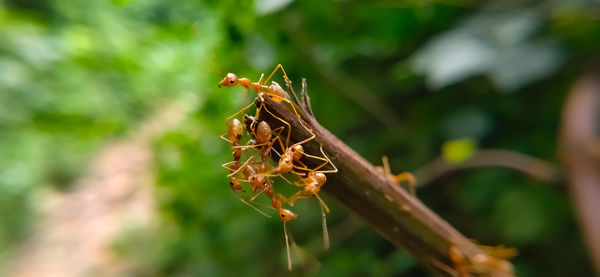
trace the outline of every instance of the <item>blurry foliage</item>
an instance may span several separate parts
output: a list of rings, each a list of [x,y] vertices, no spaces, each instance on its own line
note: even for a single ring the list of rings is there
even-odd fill
[[[306,76],[315,113],[320,122],[375,164],[383,154],[389,156],[393,171],[414,170],[442,152],[451,160],[463,160],[478,148],[504,148],[555,161],[556,132],[564,95],[583,65],[596,54],[600,41],[599,6],[591,1],[507,2],[497,6],[465,0],[453,5],[446,1],[334,1],[326,5],[321,1],[262,0],[250,1],[88,1],[5,1],[0,2],[0,194],[0,249],[11,250],[36,223],[36,192],[45,189],[69,190],[78,176],[85,174],[85,162],[108,141],[129,134],[139,122],[168,102],[180,102],[188,118],[155,142],[157,193],[162,221],[156,228],[132,231],[115,240],[114,249],[127,264],[130,275],[177,276],[285,275],[285,249],[280,221],[264,218],[238,201],[229,190],[220,164],[232,159],[228,145],[217,138],[225,129],[224,119],[250,100],[240,88],[216,90],[216,83],[228,71],[254,80],[281,62],[296,85]],[[465,234],[485,244],[503,244],[520,248],[520,255],[514,260],[519,276],[589,276],[592,272],[565,192],[556,190],[507,169],[479,169],[450,175],[419,191],[420,198]],[[397,250],[359,222],[345,228],[350,216],[332,200],[325,199],[333,209],[328,217],[334,249],[320,251],[320,217],[316,200],[295,207],[301,218],[289,225],[299,245],[321,262],[317,276],[411,275],[420,276],[426,273],[402,250]],[[402,136],[393,135],[325,75],[331,69],[345,79],[357,81],[397,113]]]
[[[460,139],[447,141],[442,145],[441,152],[442,156],[447,162],[455,164],[459,164],[463,162],[472,156],[476,152],[477,148],[476,144],[472,139],[468,138],[464,138]]]

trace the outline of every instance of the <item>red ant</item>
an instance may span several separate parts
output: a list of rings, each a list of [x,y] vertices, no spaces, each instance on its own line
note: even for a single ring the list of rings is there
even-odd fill
[[[289,198],[288,202],[292,205],[299,199],[308,198],[312,196],[315,196],[319,202],[321,209],[322,217],[323,239],[325,249],[329,249],[329,238],[326,223],[326,214],[330,211],[328,207],[318,194],[321,187],[326,183],[326,173],[336,173],[339,171],[324,152],[322,147],[319,149],[327,161],[313,169],[310,169],[304,178],[301,178],[301,182],[295,182],[294,184],[303,188]],[[330,170],[318,170],[328,163],[334,168]]]
[[[234,191],[234,194],[238,197],[240,201],[249,206],[258,212],[267,217],[272,217],[265,213],[247,201],[241,196],[236,193],[238,191],[244,192],[242,182],[249,182],[246,180],[241,180],[235,176],[241,170],[247,167],[248,163],[254,158],[250,157],[243,165],[237,166],[238,161],[233,162],[224,164],[222,166],[227,169],[231,172],[228,176],[229,180],[229,184],[230,188]],[[234,167],[228,167],[228,165],[234,163],[238,169],[234,169]]]
[[[243,180],[239,180],[235,175],[241,170],[246,168],[248,164],[254,157],[250,157],[244,164],[240,164],[243,149],[247,148],[260,146],[266,144],[261,141],[261,144],[253,145],[239,146],[240,141],[243,134],[244,127],[238,119],[234,119],[231,124],[228,124],[228,129],[227,133],[230,139],[228,139],[221,135],[222,139],[232,144],[233,153],[234,157],[234,161],[221,165],[232,173],[228,174],[230,187],[234,192],[243,190],[242,184]],[[236,193],[236,196],[245,204],[251,207],[260,213],[268,217],[271,217],[251,204]],[[268,136],[266,140],[270,140],[271,135],[270,126],[268,129],[268,135],[264,135],[261,131],[261,135],[256,137],[262,139],[264,136]],[[251,183],[254,191],[255,187],[255,183]],[[247,179],[250,173],[245,172]]]
[[[232,87],[238,84],[238,83],[247,89],[251,87],[258,93],[263,93],[270,97],[275,101],[283,101],[289,104],[298,118],[300,123],[312,136],[306,140],[296,144],[299,144],[310,140],[314,138],[314,135],[310,129],[305,126],[293,103],[286,98],[286,93],[280,85],[272,80],[272,85],[267,86],[262,83],[267,83],[278,69],[282,70],[285,79],[289,81],[289,79],[282,65],[280,63],[264,81],[263,80],[264,74],[261,75],[258,82],[252,82],[247,78],[239,78],[233,73],[228,73],[219,84],[218,87],[225,86]],[[290,137],[291,127],[289,123],[273,114],[263,105],[257,108],[256,117],[257,119],[261,109],[265,109],[270,114],[288,127],[288,132],[286,140],[286,145],[288,145]],[[252,106],[255,103],[252,103],[226,119],[226,121]]]
[[[257,173],[255,168],[254,168],[246,162],[243,166],[230,174],[232,176],[242,170],[246,173],[248,178],[247,182],[251,183],[253,190],[257,189],[261,189],[261,193],[264,192],[271,200],[271,205],[278,213],[280,219],[283,223],[284,233],[285,238],[288,263],[288,269],[292,270],[291,258],[289,242],[291,235],[288,235],[286,224],[289,221],[297,218],[298,216],[290,210],[282,208],[282,202],[288,202],[286,198],[279,194],[275,195],[271,184],[268,177],[273,175],[266,175],[262,173]],[[264,168],[262,163],[258,168]],[[260,193],[254,196],[251,201],[260,194]]]
[[[289,240],[288,233],[286,227],[286,223],[291,220],[296,219],[298,216],[288,209],[282,209],[282,200],[285,200],[285,198],[279,194],[272,199],[272,205],[278,212],[280,219],[283,223],[284,233],[286,245],[286,249],[288,262],[288,270],[292,270],[291,256],[290,251]]]
[[[475,275],[480,275],[486,273],[492,273],[493,276],[513,276],[513,267],[506,259],[516,256],[516,249],[499,246],[495,247],[491,246],[478,245],[484,252],[471,257],[466,257],[457,246],[453,245],[448,249],[449,256],[454,265],[459,277],[469,277]]]

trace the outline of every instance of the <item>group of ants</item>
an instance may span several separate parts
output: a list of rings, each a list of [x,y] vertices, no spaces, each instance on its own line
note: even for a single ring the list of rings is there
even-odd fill
[[[253,82],[246,78],[239,78],[233,73],[228,73],[217,87],[233,87],[239,84],[248,90],[252,88],[260,97],[268,97],[277,102],[285,102],[291,107],[303,128],[310,134],[307,138],[290,145],[290,139],[292,127],[290,123],[271,112],[261,100],[258,105],[254,116],[244,115],[243,122],[235,117],[255,105],[255,101],[226,119],[227,132],[219,136],[231,145],[233,161],[222,164],[224,168],[228,170],[229,187],[233,190],[241,201],[266,217],[272,217],[252,204],[256,198],[263,194],[269,197],[272,208],[277,211],[283,226],[287,252],[288,270],[292,269],[290,249],[290,236],[286,229],[286,222],[296,219],[299,216],[282,205],[293,206],[298,200],[314,197],[319,201],[322,217],[323,239],[324,248],[329,249],[329,238],[326,223],[326,213],[330,213],[328,207],[318,194],[327,180],[326,174],[333,174],[339,171],[320,146],[321,157],[305,153],[303,145],[316,137],[312,130],[305,125],[300,115],[282,87],[277,82],[272,81],[271,85],[265,85],[280,68],[287,83],[291,84],[283,67],[280,63],[265,80],[261,74],[258,82]],[[383,167],[378,167],[390,181],[399,185],[406,184],[409,192],[415,197],[416,178],[410,173],[405,171],[394,176],[391,172],[387,158],[383,156]],[[456,247],[451,247],[449,252],[459,276],[468,276],[473,269],[473,263],[469,262],[469,269],[466,268],[467,262],[465,258]],[[289,198],[275,192],[272,183],[271,177],[279,177],[300,189]],[[276,121],[280,122],[281,126],[273,128],[266,120],[259,121],[262,113],[266,113]],[[249,183],[251,191],[248,201],[236,193],[245,191],[242,183]],[[318,165],[312,168],[300,160],[304,157],[316,160]],[[487,252],[507,251],[512,249],[497,247],[487,247]],[[243,150],[253,149],[254,153],[242,162]],[[283,174],[292,174],[297,176],[297,181],[290,182]],[[270,159],[274,153],[279,161],[271,163]],[[248,134],[250,138],[244,140],[244,133]],[[330,169],[322,169],[328,165]]]

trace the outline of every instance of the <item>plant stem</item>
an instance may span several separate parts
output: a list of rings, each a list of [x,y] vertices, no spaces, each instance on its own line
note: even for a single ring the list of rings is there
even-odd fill
[[[478,246],[465,237],[416,198],[412,196],[400,186],[389,181],[380,171],[318,123],[310,114],[306,105],[297,103],[297,108],[305,125],[316,135],[315,139],[302,145],[306,153],[320,153],[319,147],[322,146],[325,152],[338,169],[338,173],[326,175],[328,179],[323,188],[326,192],[338,200],[350,210],[370,224],[380,235],[395,245],[404,247],[413,255],[416,260],[433,272],[443,276],[454,276],[458,274],[449,256],[449,248],[454,245],[468,259],[484,253]],[[292,141],[297,142],[309,137],[310,133],[301,124],[296,116],[284,102],[277,102],[262,94],[256,100],[256,106],[263,105],[271,112],[289,123],[292,127],[291,133]],[[265,120],[275,128],[281,126],[281,122],[267,113],[261,113],[259,120]],[[303,162],[310,166],[315,166],[321,161],[303,158]],[[303,97],[307,93],[303,90]]]

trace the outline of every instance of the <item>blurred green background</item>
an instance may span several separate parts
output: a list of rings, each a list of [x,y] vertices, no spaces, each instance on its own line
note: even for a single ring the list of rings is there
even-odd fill
[[[333,200],[325,197],[333,212],[328,216],[333,248],[322,252],[320,214],[316,201],[307,201],[295,209],[301,218],[288,226],[303,252],[292,273],[287,272],[281,223],[275,218],[264,218],[237,200],[228,187],[222,164],[232,159],[229,146],[217,137],[226,130],[224,119],[253,98],[241,88],[216,88],[227,71],[255,80],[281,62],[296,86],[306,76],[314,113],[322,124],[374,164],[381,164],[381,155],[389,156],[393,172],[417,170],[441,154],[450,161],[462,161],[478,149],[507,149],[559,164],[556,148],[560,114],[568,90],[600,46],[600,5],[595,1],[447,1],[261,0],[251,1],[171,1],[146,0],[80,1],[0,0],[0,268],[7,268],[21,252],[23,241],[40,230],[44,193],[66,194],[76,191],[93,158],[113,141],[134,138],[139,126],[172,105],[184,118],[151,138],[156,223],[150,228],[135,228],[116,237],[109,246],[123,276],[266,276],[293,275],[342,276],[426,276],[430,274],[402,250],[393,247]],[[419,198],[467,236],[485,244],[515,246],[521,253],[513,260],[518,276],[592,276],[592,268],[564,186],[553,186],[513,170],[501,168],[476,168],[447,174],[418,189]]]

